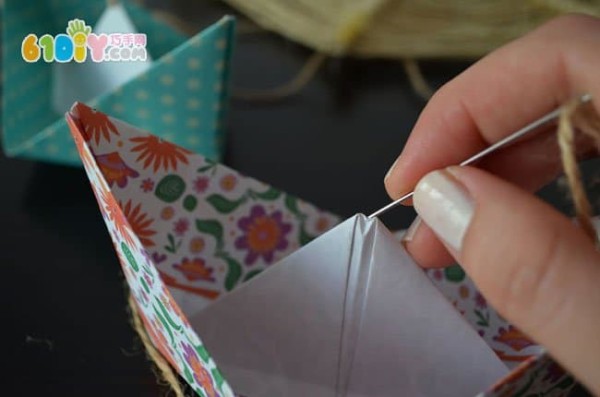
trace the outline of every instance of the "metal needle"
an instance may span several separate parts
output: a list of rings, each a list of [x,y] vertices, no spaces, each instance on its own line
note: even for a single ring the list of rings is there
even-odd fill
[[[526,135],[527,135],[552,122],[559,118],[561,109],[559,108],[545,115],[519,130],[504,138],[459,164],[461,166],[469,165],[477,161],[495,151],[512,143]],[[413,196],[414,191],[403,196],[371,214],[368,218],[373,218],[378,216],[393,208]],[[591,101],[591,95],[587,94],[580,97],[581,104]]]

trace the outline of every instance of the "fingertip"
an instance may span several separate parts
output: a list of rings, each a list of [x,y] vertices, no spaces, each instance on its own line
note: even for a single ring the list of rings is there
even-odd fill
[[[386,191],[391,199],[395,200],[396,198],[400,197],[400,192],[399,188],[400,188],[399,180],[397,176],[398,162],[400,161],[400,157],[397,157],[391,166],[386,173],[384,177],[384,184]]]
[[[403,239],[403,244],[407,251],[418,265],[424,268],[438,268],[448,266],[456,262],[441,242],[437,238],[433,232],[424,222],[420,222],[416,230],[411,231],[413,235],[407,239]]]
[[[411,191],[413,187],[409,181],[406,170],[407,168],[406,161],[401,154],[394,162],[384,177],[384,185],[389,197],[393,200],[396,200],[402,197]],[[412,206],[412,199],[406,199],[400,204],[406,206]]]

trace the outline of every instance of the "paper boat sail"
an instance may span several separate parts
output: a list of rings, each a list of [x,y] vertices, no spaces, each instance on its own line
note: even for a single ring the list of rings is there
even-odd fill
[[[253,392],[246,397],[259,397],[273,389],[291,397],[312,387],[307,395],[378,396],[403,394],[401,390],[429,395],[463,395],[504,396],[543,393],[566,397],[574,382],[536,345],[495,313],[459,268],[424,272],[416,267],[381,224],[355,216],[307,245],[314,238],[339,223],[339,218],[285,193],[79,103],[66,116],[87,173],[148,334],[164,356],[200,396],[230,396],[237,393]],[[514,371],[501,379],[503,368],[498,358]],[[96,139],[93,131],[105,129],[111,132]],[[316,254],[329,260],[313,260]],[[414,383],[398,385],[409,378]]]
[[[220,160],[223,149],[223,133],[222,122],[227,101],[230,59],[235,26],[234,19],[229,16],[189,39],[155,17],[147,10],[131,1],[123,0],[120,5],[108,7],[121,9],[123,29],[133,29],[146,35],[146,49],[152,61],[148,69],[116,88],[88,101],[90,81],[98,80],[96,74],[86,73],[90,65],[71,62],[67,64],[47,63],[41,58],[37,62],[28,63],[22,58],[21,49],[24,38],[30,34],[38,36],[65,34],[69,21],[78,18],[93,28],[107,6],[106,0],[63,0],[48,2],[25,2],[17,0],[7,0],[2,8],[3,26],[2,88],[2,130],[4,151],[8,157],[21,157],[72,165],[81,163],[62,114],[69,109],[55,110],[55,105],[73,97],[73,88],[82,87],[78,101],[84,101],[98,109],[116,114],[142,128],[161,128],[160,136],[212,159]],[[65,73],[55,73],[62,65],[70,79],[67,83]],[[106,66],[104,61],[96,66]],[[108,8],[107,13],[115,11]],[[106,23],[100,24],[107,29]]]

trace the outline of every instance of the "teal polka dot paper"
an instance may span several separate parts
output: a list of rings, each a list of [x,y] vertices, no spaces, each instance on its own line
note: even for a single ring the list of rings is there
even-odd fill
[[[158,131],[160,136],[212,159],[220,160],[223,152],[223,119],[228,97],[229,67],[236,21],[231,17],[226,17],[189,39],[152,15],[148,10],[130,1],[122,1],[128,16],[138,32],[146,34],[146,48],[153,61],[148,70],[114,90],[85,102],[95,108],[145,130]],[[106,0],[54,0],[47,2],[25,2],[17,0],[6,0],[2,15],[3,42],[2,79],[3,92],[2,103],[3,148],[6,155],[71,165],[80,165],[80,160],[62,114],[57,113],[52,105],[52,64],[41,61],[29,63],[22,58],[21,49],[23,40],[30,32],[40,37],[46,34],[55,35],[65,32],[69,21],[78,18],[93,26],[107,6]]]

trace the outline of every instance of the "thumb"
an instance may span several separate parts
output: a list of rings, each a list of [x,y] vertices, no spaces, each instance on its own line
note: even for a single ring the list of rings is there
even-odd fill
[[[486,172],[471,167],[451,167],[442,171],[435,171],[425,176],[416,187],[414,198],[414,208],[460,263],[492,305],[508,320],[545,347],[566,368],[576,376],[592,391],[600,395],[600,255],[591,239],[575,224],[548,205],[526,192]]]

